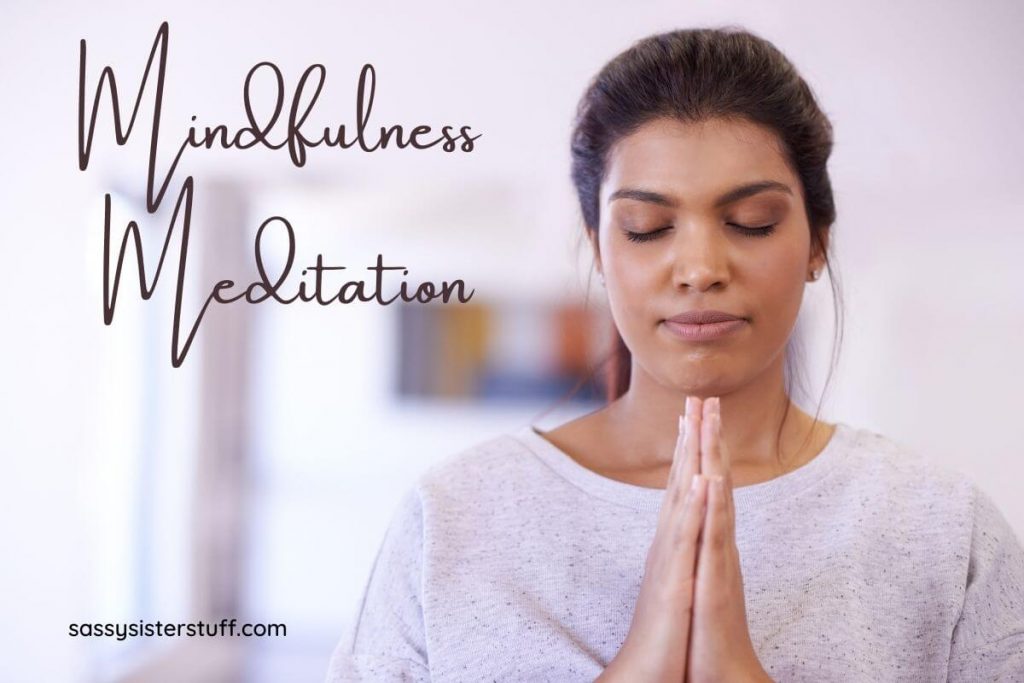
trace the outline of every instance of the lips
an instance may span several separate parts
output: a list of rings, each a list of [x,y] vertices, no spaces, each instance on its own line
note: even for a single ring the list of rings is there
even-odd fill
[[[743,318],[723,311],[709,309],[707,310],[690,310],[668,318],[667,321],[690,325],[698,325],[714,323],[727,322],[743,320]]]
[[[744,318],[718,310],[695,310],[682,313],[665,320],[664,325],[667,330],[676,337],[691,342],[707,342],[725,337],[743,328],[747,322]]]

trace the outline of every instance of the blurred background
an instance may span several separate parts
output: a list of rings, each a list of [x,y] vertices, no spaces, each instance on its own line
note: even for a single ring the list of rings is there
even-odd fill
[[[0,681],[318,681],[353,614],[373,557],[400,496],[426,467],[479,441],[530,422],[545,430],[599,406],[600,392],[588,373],[607,351],[609,323],[585,244],[569,175],[568,139],[575,105],[588,80],[608,59],[648,34],[687,26],[739,24],[774,42],[802,71],[835,126],[836,146],[830,166],[839,216],[833,232],[846,316],[841,358],[823,405],[823,418],[879,431],[976,480],[1024,538],[1019,384],[1024,307],[1019,275],[1024,244],[1022,47],[1017,35],[1024,13],[1019,3],[567,2],[212,3],[184,0],[174,3],[5,2],[0,23],[4,150],[0,179],[3,333],[0,337],[0,450],[3,454]],[[129,144],[114,145],[109,99],[102,101],[90,167],[81,173],[76,165],[79,39],[87,40],[89,98],[105,65],[115,68],[123,113],[130,112],[157,29],[164,19],[171,24],[157,169],[166,169],[191,124],[243,127],[242,84],[250,67],[267,59],[282,68],[288,97],[306,66],[322,62],[328,75],[309,127],[353,125],[358,72],[372,62],[377,78],[371,125],[469,125],[481,137],[470,154],[390,149],[370,154],[324,147],[310,149],[305,167],[294,168],[283,150],[186,150],[160,211],[146,214],[144,195],[153,92],[148,92]],[[409,269],[409,283],[463,279],[475,294],[466,306],[212,304],[181,367],[170,363],[178,233],[153,298],[140,301],[134,258],[128,255],[113,324],[102,324],[103,194],[111,192],[115,246],[129,220],[140,223],[149,275],[155,269],[178,191],[189,174],[197,183],[181,321],[185,334],[218,279],[252,282],[254,233],[266,217],[285,216],[296,231],[296,256],[287,296],[318,253],[354,280],[377,260]],[[223,616],[288,626],[285,639],[71,638],[71,622],[185,621]],[[814,413],[830,364],[833,316],[829,282],[809,286],[795,337],[808,387],[794,399]],[[269,230],[264,255],[279,268],[288,253],[282,230]]]

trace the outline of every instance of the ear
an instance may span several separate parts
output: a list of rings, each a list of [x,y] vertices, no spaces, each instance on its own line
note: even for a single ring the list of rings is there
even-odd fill
[[[827,252],[830,239],[831,227],[827,227],[819,232],[821,245],[815,243],[812,239],[811,252],[808,265],[810,271],[821,271],[825,264],[825,255]]]

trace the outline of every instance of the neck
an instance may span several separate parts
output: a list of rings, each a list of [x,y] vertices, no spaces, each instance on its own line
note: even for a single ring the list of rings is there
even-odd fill
[[[664,466],[670,463],[677,432],[677,417],[684,412],[687,394],[704,398],[719,396],[721,403],[721,441],[730,461],[734,482],[739,485],[777,476],[800,465],[814,442],[813,419],[791,402],[784,389],[782,357],[752,381],[740,387],[728,387],[722,382],[700,378],[681,389],[659,384],[634,363],[629,391],[607,407],[609,426],[624,437],[623,464],[643,468]]]

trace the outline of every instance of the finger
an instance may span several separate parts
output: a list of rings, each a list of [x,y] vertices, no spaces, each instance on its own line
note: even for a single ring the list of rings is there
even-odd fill
[[[699,537],[705,515],[707,492],[707,479],[700,474],[696,474],[691,477],[680,523],[675,530],[673,537],[674,542],[673,546],[678,564],[674,563],[676,574],[675,585],[686,591],[686,601],[682,606],[686,611],[687,615],[677,633],[678,643],[682,644],[685,652],[688,648],[689,636],[691,629],[691,618],[695,599],[697,564],[699,560]]]
[[[698,572],[702,572],[709,576],[718,576],[725,561],[726,545],[728,541],[726,503],[723,478],[719,476],[713,476],[708,479],[707,508],[702,531]]]
[[[728,511],[727,534],[727,540],[726,549],[729,562],[734,566],[740,593],[744,595],[744,585],[738,545],[736,541],[735,522],[735,507],[732,487],[728,477],[723,481],[726,498],[726,506]],[[740,601],[740,608],[743,612],[745,621],[745,605],[743,601]]]
[[[701,467],[701,420],[702,402],[699,397],[688,396],[686,401],[684,449],[686,457],[685,463],[690,469],[680,473],[689,477],[698,472],[704,473]]]
[[[699,448],[699,427],[694,425],[691,414],[694,409],[688,396],[683,421],[684,431],[682,445],[682,456],[679,474],[683,486],[688,486],[695,474],[700,473]]]
[[[719,450],[720,459],[724,473],[724,483],[727,496],[726,506],[728,511],[729,525],[729,537],[735,540],[735,503],[733,493],[734,488],[731,455],[726,443],[722,437],[722,420],[720,398],[716,398],[714,410],[718,436],[717,443]]]
[[[707,478],[698,473],[690,478],[691,483],[683,507],[680,524],[676,528],[673,538],[675,548],[682,553],[680,560],[686,577],[692,577],[695,571],[698,553],[698,538],[702,528],[706,514],[705,509],[708,491]]]
[[[674,445],[672,463],[669,474],[667,487],[668,489],[681,488],[688,485],[688,481],[679,479],[682,467],[681,463],[685,458],[685,454],[683,450],[683,442],[685,431],[685,421],[683,416],[679,415],[677,421],[677,437]]]
[[[703,409],[701,437],[701,472],[705,474],[710,478],[717,476],[724,477],[727,473],[721,455],[720,415],[716,406],[719,399],[715,397],[704,401]]]
[[[680,474],[684,457],[683,451],[684,421],[680,415],[677,426],[678,430],[677,437],[673,452],[673,458],[667,482],[665,496],[660,511],[658,523],[659,528],[664,527],[666,517],[674,512],[677,506],[685,500],[687,493],[686,487],[689,480],[682,478]]]
[[[719,445],[722,463],[725,470],[730,477],[732,472],[732,460],[731,453],[724,439],[720,438],[719,441]],[[720,435],[722,433],[723,425],[720,400],[715,411],[717,415]]]

